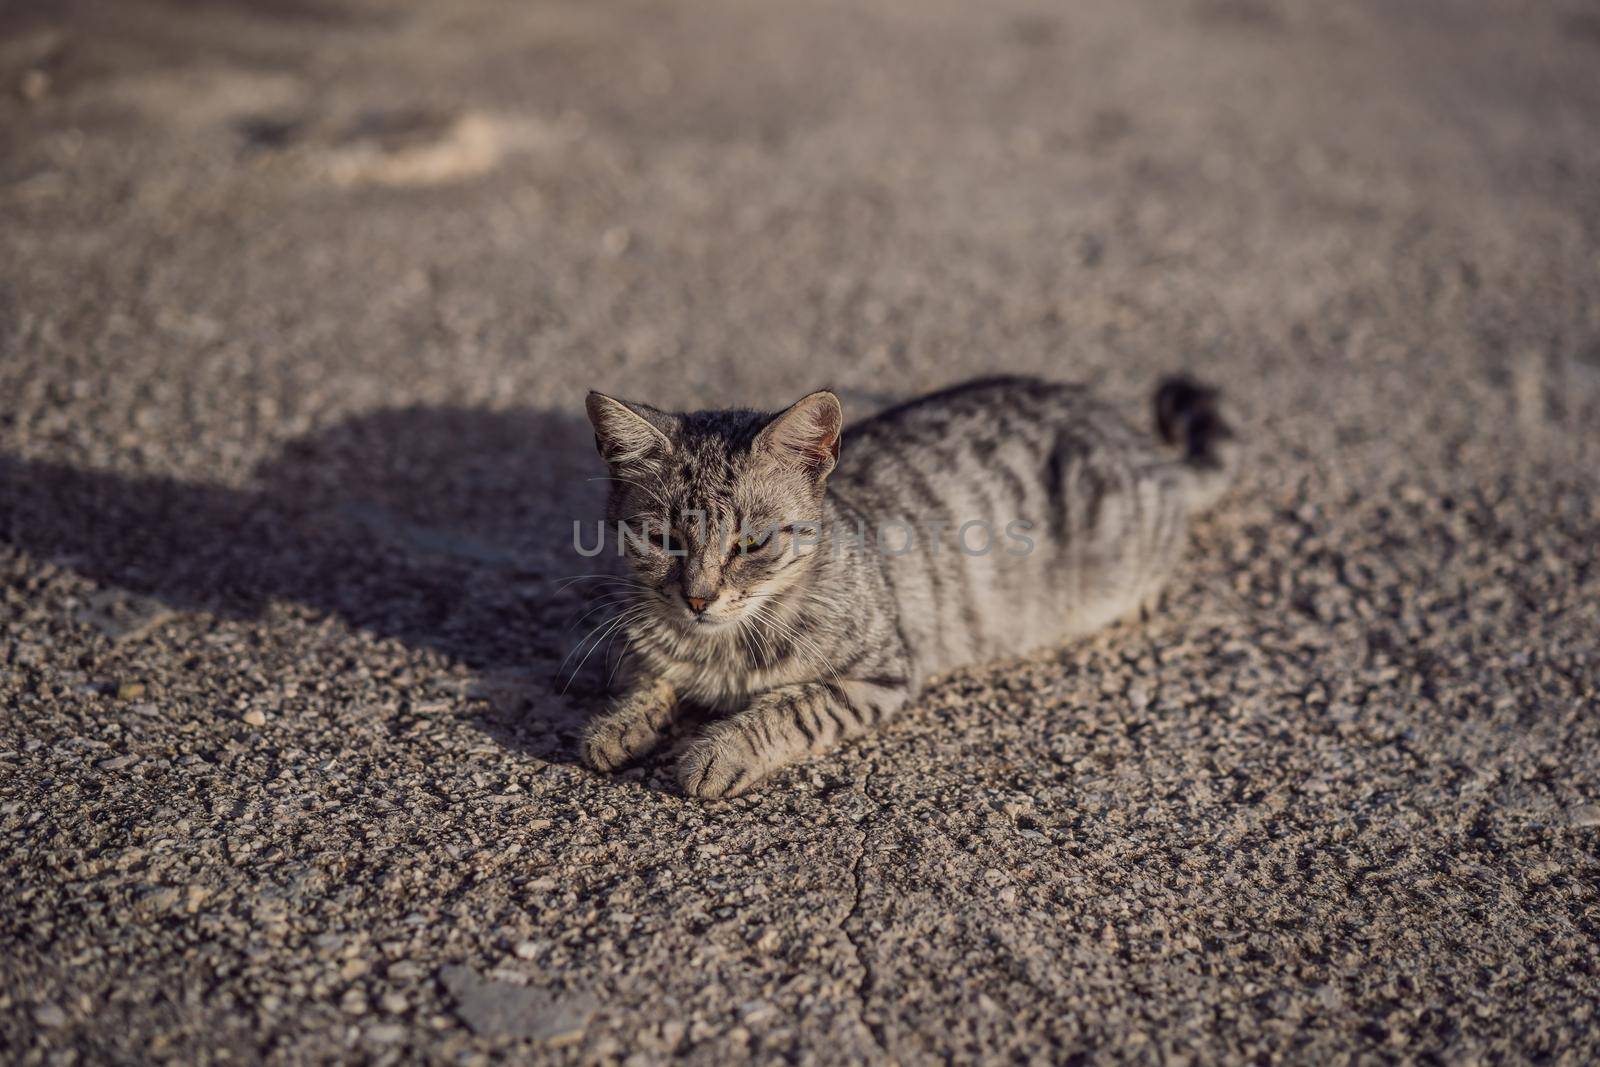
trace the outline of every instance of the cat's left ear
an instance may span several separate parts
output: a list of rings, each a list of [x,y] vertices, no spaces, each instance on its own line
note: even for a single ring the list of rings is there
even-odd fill
[[[831,391],[821,390],[807,395],[771,420],[756,438],[755,449],[766,452],[783,463],[802,467],[819,481],[834,468],[838,459],[842,426],[842,407],[837,397]]]

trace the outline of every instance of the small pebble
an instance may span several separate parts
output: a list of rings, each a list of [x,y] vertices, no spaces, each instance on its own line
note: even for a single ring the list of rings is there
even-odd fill
[[[632,236],[629,230],[623,226],[614,226],[607,229],[602,235],[601,244],[602,251],[608,256],[613,258],[622,255],[628,248],[632,240]]]
[[[402,1025],[394,1023],[383,1023],[368,1027],[365,1033],[366,1040],[373,1044],[384,1045],[390,1045],[400,1043],[405,1039],[407,1032],[406,1028]]]
[[[149,911],[164,911],[169,910],[176,906],[183,895],[178,888],[169,886],[155,886],[144,891],[138,899],[139,906]]]
[[[35,68],[27,71],[23,74],[19,87],[19,92],[23,99],[29,102],[35,102],[47,95],[50,89],[50,77],[45,71]]]
[[[1572,826],[1582,828],[1600,826],[1600,804],[1583,804],[1570,809],[1568,816]]]

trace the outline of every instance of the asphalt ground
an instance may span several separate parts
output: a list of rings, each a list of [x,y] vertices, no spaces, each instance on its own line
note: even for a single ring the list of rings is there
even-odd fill
[[[1596,546],[1600,541],[1600,15],[1591,3],[1180,0],[579,3],[13,1],[0,10],[0,1054],[7,1062],[708,1062],[1592,1062],[1600,1057],[1600,744]],[[1190,560],[1158,617],[1074,645],[940,679],[898,725],[725,804],[684,800],[664,760],[607,778],[577,767],[573,743],[602,682],[590,664],[568,685],[560,665],[587,628],[570,523],[597,515],[598,468],[580,400],[590,386],[670,407],[779,406],[822,384],[839,388],[850,419],[883,402],[995,369],[1089,381],[1137,413],[1159,375],[1185,369],[1223,387],[1250,445],[1241,485],[1191,536]]]

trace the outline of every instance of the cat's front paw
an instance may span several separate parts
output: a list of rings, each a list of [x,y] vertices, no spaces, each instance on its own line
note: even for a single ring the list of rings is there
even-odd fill
[[[579,754],[586,765],[598,771],[611,772],[647,754],[660,742],[660,735],[645,719],[630,715],[606,715],[594,722],[586,731]]]
[[[679,781],[685,795],[703,799],[712,799],[735,796],[757,783],[765,775],[765,768],[758,764],[750,753],[719,744],[713,737],[695,743],[682,757],[678,766]]]

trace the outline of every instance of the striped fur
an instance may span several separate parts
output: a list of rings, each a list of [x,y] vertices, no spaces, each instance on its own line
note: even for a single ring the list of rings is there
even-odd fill
[[[706,798],[737,794],[778,768],[874,727],[897,714],[925,680],[949,669],[1063,641],[1152,606],[1181,553],[1187,515],[1214,502],[1232,477],[1235,448],[1212,390],[1185,380],[1168,381],[1155,394],[1156,435],[1137,431],[1079,387],[1021,378],[978,380],[909,402],[853,427],[840,451],[842,413],[832,393],[814,393],[776,416],[746,410],[672,414],[591,393],[588,407],[600,450],[613,468],[609,518],[636,524],[654,538],[624,539],[634,576],[619,625],[627,644],[621,695],[587,732],[582,755],[595,769],[612,770],[654,749],[681,703],[695,703],[727,712],[690,745],[678,769],[685,792]],[[753,552],[740,551],[741,530],[759,531],[784,526]]]

